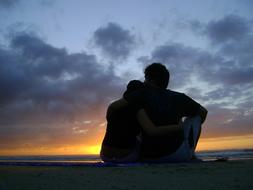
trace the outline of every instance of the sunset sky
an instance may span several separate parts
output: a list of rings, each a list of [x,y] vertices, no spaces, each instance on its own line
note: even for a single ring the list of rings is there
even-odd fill
[[[171,74],[171,80],[168,88],[185,93],[207,108],[209,113],[203,128],[198,150],[228,149],[239,148],[253,148],[253,1],[249,0],[145,0],[41,0],[0,0],[0,155],[77,154],[91,154],[98,153],[106,129],[105,114],[106,108],[110,102],[122,96],[128,81],[134,79],[143,80],[143,70],[145,66],[153,62],[160,62],[166,65]]]

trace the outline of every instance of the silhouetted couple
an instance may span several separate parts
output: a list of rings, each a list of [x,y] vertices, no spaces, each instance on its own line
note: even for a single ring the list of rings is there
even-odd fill
[[[195,150],[201,131],[201,123],[203,123],[207,114],[207,110],[185,94],[165,89],[168,85],[170,76],[169,72],[165,66],[159,63],[154,63],[145,68],[145,81],[143,82],[136,80],[130,81],[122,98],[110,104],[108,108],[106,117],[107,121],[107,130],[102,145],[100,155],[103,161],[120,163],[148,161],[151,162],[172,162],[189,161],[195,157]]]

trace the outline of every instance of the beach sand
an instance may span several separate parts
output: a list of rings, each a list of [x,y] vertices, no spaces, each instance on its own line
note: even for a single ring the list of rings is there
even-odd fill
[[[213,189],[211,190],[224,189],[235,190],[242,189],[253,189],[253,160],[242,160],[240,161],[216,162],[181,164],[164,164],[123,167],[104,167],[70,166],[0,166],[0,190],[14,190],[16,189],[23,190],[61,189],[59,190],[72,189],[76,190],[81,189],[111,189],[146,189],[156,189],[160,190],[165,189]]]

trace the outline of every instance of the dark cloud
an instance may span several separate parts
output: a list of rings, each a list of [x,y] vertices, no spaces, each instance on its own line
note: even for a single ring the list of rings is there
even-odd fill
[[[119,25],[115,23],[108,23],[105,27],[101,27],[96,30],[93,37],[96,45],[98,47],[108,56],[113,59],[125,59],[130,53],[132,51],[135,44],[135,36],[128,30],[124,29]]]
[[[155,48],[151,55],[152,59],[148,62],[157,62],[155,61],[161,62],[167,64],[168,67],[171,73],[171,83],[175,86],[179,86],[184,85],[187,83],[185,82],[189,80],[190,75],[189,71],[193,70],[194,60],[195,62],[196,57],[194,57],[194,54],[197,54],[195,49],[190,47],[185,47],[184,45],[180,44],[168,44],[160,46],[159,46]],[[188,58],[191,57],[191,59]]]
[[[251,49],[252,51],[253,45],[253,36],[251,35],[250,35],[245,39],[244,39],[237,41],[232,42],[224,44],[221,49],[221,53],[227,56],[229,56],[236,60],[240,61],[241,64],[244,65],[248,66],[250,63],[252,66],[252,61],[253,55]]]
[[[238,98],[239,97],[243,96],[244,94],[241,89],[240,87],[227,86],[225,89],[222,85],[222,87],[218,88],[215,90],[209,92],[205,94],[206,98],[206,100],[221,100],[225,97],[228,97],[234,99],[234,100]],[[226,103],[225,105],[227,105]]]
[[[219,65],[222,60],[220,57],[216,57],[209,53],[192,47],[186,46],[182,44],[176,43],[167,44],[155,47],[152,52],[150,57],[146,56],[138,59],[142,62],[148,64],[152,62],[160,62],[165,64],[169,68],[171,75],[171,84],[173,88],[177,88],[189,84],[190,80],[192,76],[197,76],[204,75],[206,71],[215,70],[210,72],[216,72],[214,65]]]
[[[239,83],[243,84],[248,83],[252,83],[253,81],[253,67],[249,67],[251,68],[238,68],[237,70],[233,69],[227,70],[223,72],[220,73],[223,74],[222,78],[224,78],[224,82],[228,83],[229,84],[239,84]]]
[[[210,21],[207,25],[205,31],[206,35],[211,39],[211,42],[217,44],[226,42],[230,41],[234,41],[241,40],[246,37],[251,31],[251,27],[249,26],[253,23],[251,23],[245,19],[236,15],[228,15],[220,20]]]
[[[19,0],[0,0],[0,8],[10,8],[14,6],[18,3]]]
[[[249,83],[253,81],[252,74],[253,76],[253,56],[252,51],[253,45],[252,22],[242,17],[235,15],[228,15],[220,20],[212,21],[207,24],[205,30],[207,36],[212,44],[219,44],[218,54],[222,57],[227,60],[227,61],[220,65],[220,76],[223,76],[224,80],[225,81],[230,84]]]
[[[114,98],[119,96],[122,89],[121,79],[115,76],[113,70],[102,67],[102,64],[97,62],[96,56],[85,53],[68,53],[66,49],[54,47],[46,43],[37,36],[26,33],[18,33],[10,40],[10,47],[6,49],[0,49],[0,135],[16,135],[18,132],[21,136],[34,131],[35,136],[42,132],[46,134],[48,130],[56,133],[60,129],[56,126],[62,123],[63,128],[59,128],[63,131],[75,123],[85,120],[104,120],[105,106]]]
[[[0,0],[0,8],[1,8],[9,9],[17,5],[20,1],[21,0]],[[48,7],[52,7],[52,5],[56,2],[53,0],[38,0],[38,2],[41,6]]]
[[[194,48],[185,46],[182,44],[165,44],[167,45],[157,46],[153,51],[150,57],[146,56],[138,59],[145,64],[153,62],[161,62],[167,65],[171,73],[171,84],[176,88],[188,85],[192,77],[199,78],[199,80],[212,84],[228,85],[247,84],[252,83],[253,79],[253,70],[251,64],[241,66],[240,62],[244,60],[245,56],[242,55],[236,59],[228,60],[220,54],[212,54],[206,51],[201,50]]]

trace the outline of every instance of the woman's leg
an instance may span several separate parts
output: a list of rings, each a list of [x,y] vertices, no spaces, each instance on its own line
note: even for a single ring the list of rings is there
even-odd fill
[[[140,150],[140,141],[137,137],[136,144],[136,146],[130,151],[129,152],[126,156],[120,157],[106,156],[106,154],[104,154],[103,150],[101,150],[100,155],[101,159],[105,162],[118,163],[128,163],[137,162],[139,158]],[[111,151],[110,150],[110,155],[115,155],[113,154],[118,155],[115,152]]]

